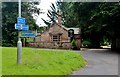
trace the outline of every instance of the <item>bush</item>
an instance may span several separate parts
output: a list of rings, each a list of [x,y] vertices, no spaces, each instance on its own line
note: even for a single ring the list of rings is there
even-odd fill
[[[77,49],[76,41],[73,39],[71,43],[72,49]]]
[[[111,40],[105,36],[103,36],[103,39],[102,37],[100,45],[102,46],[106,46],[111,44]]]
[[[26,42],[34,42],[34,38],[27,38]]]
[[[91,47],[92,43],[90,39],[85,39],[84,41],[83,39],[82,46],[85,47]]]

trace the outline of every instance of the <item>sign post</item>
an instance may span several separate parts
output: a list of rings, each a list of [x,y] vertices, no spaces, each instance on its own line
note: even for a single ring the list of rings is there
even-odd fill
[[[18,12],[19,16],[17,19],[17,24],[15,24],[15,29],[19,30],[18,31],[18,36],[17,49],[17,64],[21,64],[22,62],[22,46],[21,37],[35,37],[36,36],[33,32],[29,30],[29,27],[30,26],[26,25],[25,18],[22,18],[21,15],[21,0],[19,0],[19,9],[18,7],[19,13]]]
[[[20,32],[22,31],[18,30],[18,36],[17,49],[17,64],[21,64],[22,60],[22,44],[20,36]],[[19,0],[19,18],[21,18],[21,0]]]

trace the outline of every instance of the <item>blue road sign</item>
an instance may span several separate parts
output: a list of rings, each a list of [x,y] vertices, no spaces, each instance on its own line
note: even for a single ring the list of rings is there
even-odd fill
[[[27,30],[29,31],[22,31],[22,33],[33,33],[33,31],[31,30]]]
[[[35,37],[35,34],[31,33],[22,33],[21,37]]]
[[[25,23],[25,18],[22,18],[18,17],[17,20],[17,24],[21,24],[25,25],[26,21]]]
[[[37,35],[31,30],[27,30],[29,31],[22,31],[21,36],[22,37],[35,37]]]
[[[28,27],[30,26],[26,25],[15,24],[15,29],[22,30],[28,30],[30,28]]]

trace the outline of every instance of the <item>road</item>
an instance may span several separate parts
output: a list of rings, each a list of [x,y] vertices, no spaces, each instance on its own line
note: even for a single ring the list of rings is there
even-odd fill
[[[80,69],[73,72],[72,75],[118,75],[118,53],[114,53],[107,49],[89,49],[85,51],[81,51],[81,53],[86,60],[87,60],[87,64],[85,68]]]

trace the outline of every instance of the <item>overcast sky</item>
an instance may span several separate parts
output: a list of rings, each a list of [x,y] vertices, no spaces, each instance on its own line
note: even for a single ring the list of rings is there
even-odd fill
[[[55,0],[41,0],[40,6],[39,4],[38,7],[40,8],[44,10],[42,11],[46,13],[42,14],[40,14],[37,19],[36,23],[40,26],[46,26],[42,20],[40,19],[42,18],[46,20],[50,19],[47,17],[47,12],[49,8],[50,10],[50,7],[51,3],[55,3],[57,1]]]

